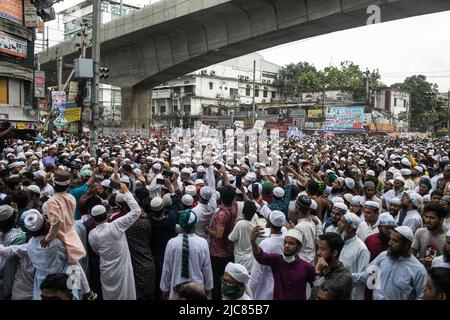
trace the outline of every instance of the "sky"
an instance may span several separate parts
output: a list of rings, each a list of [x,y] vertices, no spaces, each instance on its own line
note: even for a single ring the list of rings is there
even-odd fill
[[[416,74],[424,74],[429,82],[438,84],[440,92],[447,92],[450,88],[450,38],[447,33],[450,28],[450,10],[439,13],[420,16],[351,29],[302,40],[268,49],[259,52],[267,60],[280,65],[305,61],[313,64],[319,69],[332,65],[338,67],[341,61],[351,61],[359,65],[362,70],[378,68],[381,75],[381,81],[387,85],[403,81],[406,77]],[[61,19],[49,22],[50,46],[55,44],[62,39],[63,24]],[[65,0],[54,5],[56,12],[80,3],[83,0]],[[127,3],[141,6],[160,1],[161,0],[123,0]]]

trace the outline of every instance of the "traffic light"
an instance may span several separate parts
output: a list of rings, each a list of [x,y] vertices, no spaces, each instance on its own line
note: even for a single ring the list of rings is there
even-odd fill
[[[44,21],[42,22],[47,22],[55,19],[56,17],[54,8],[52,6],[55,2],[59,2],[58,1],[50,0],[30,0],[32,4],[36,7],[36,14]]]
[[[99,76],[102,80],[102,78],[105,79],[109,77],[109,68],[104,67],[100,67],[99,70],[100,76]]]

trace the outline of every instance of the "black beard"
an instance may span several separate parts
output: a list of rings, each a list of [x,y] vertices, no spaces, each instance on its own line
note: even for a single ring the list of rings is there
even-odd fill
[[[387,255],[391,258],[397,260],[400,258],[401,254],[401,252],[396,252],[390,251],[388,248]]]

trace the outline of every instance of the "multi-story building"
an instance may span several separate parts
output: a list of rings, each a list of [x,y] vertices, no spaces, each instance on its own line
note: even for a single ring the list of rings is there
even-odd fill
[[[105,84],[100,84],[99,89],[99,102],[101,113],[101,121],[103,125],[112,126],[119,126],[121,122],[121,90],[120,88]],[[93,8],[92,0],[87,0],[76,5],[59,12],[59,14],[64,15],[64,40],[72,39],[80,29],[80,24],[82,20],[88,23],[92,22]],[[121,16],[120,7],[120,1],[108,0],[103,0],[101,4],[101,23],[106,23]],[[128,2],[123,0],[122,9],[122,15],[128,14],[140,8],[140,7],[126,3]]]
[[[38,119],[37,109],[33,108],[34,103],[33,84],[34,56],[34,29],[25,27],[24,4],[24,0],[1,0],[0,3],[0,120],[9,120],[12,122],[36,122]]]
[[[266,104],[271,104],[278,101],[278,95],[277,88],[272,84],[281,66],[268,62],[260,54],[250,54],[201,69],[158,86],[153,89],[152,100],[152,113],[155,121],[161,123],[167,123],[174,120],[179,122],[180,118],[189,123],[201,117],[227,116],[250,117],[253,109],[253,93],[255,105]],[[256,60],[255,75],[255,86],[253,89],[253,66]]]
[[[387,124],[393,125],[396,132],[406,132],[409,127],[409,117],[408,117],[411,101],[411,96],[409,92],[388,88],[381,88],[374,91],[372,97],[372,105],[373,103],[375,117],[377,122]]]

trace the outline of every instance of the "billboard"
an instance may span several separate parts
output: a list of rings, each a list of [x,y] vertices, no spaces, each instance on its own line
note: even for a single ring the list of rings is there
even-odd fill
[[[19,24],[23,24],[23,7],[22,0],[1,0],[0,3],[0,18],[8,19],[9,20]]]
[[[24,13],[25,27],[29,27],[33,28],[37,27],[38,19],[36,12],[36,7],[29,1],[31,0],[25,0],[24,3]]]
[[[66,95],[65,91],[52,91],[52,110],[61,111],[63,111],[65,107],[66,101]]]
[[[11,35],[0,31],[0,52],[1,52],[12,55],[22,58],[27,58],[27,43],[26,41],[19,38]]]
[[[365,131],[363,126],[364,122],[364,106],[326,106],[325,123],[325,131],[352,132],[361,132]]]
[[[307,115],[308,113],[308,118],[313,119],[322,119],[323,117],[323,109],[309,109]]]
[[[45,97],[45,72],[43,71],[35,71],[35,79],[34,77],[35,83],[35,92],[34,96],[42,98]]]

